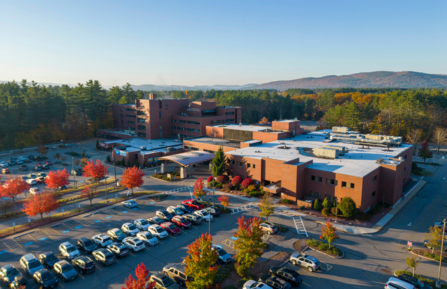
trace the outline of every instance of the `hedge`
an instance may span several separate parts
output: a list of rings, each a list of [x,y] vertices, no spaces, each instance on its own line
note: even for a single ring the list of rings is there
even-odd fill
[[[432,288],[436,288],[436,281],[433,280],[416,274],[414,274],[414,278],[415,277],[427,285],[431,286]],[[398,270],[394,273],[398,276],[404,274],[406,274],[412,276],[412,272],[407,271],[403,270]],[[445,284],[441,284],[441,288],[447,288],[447,285]]]
[[[314,248],[317,248],[322,251],[326,252],[335,256],[343,256],[342,251],[335,246],[333,244],[330,249],[328,244],[315,239],[310,239],[307,241],[307,245]]]

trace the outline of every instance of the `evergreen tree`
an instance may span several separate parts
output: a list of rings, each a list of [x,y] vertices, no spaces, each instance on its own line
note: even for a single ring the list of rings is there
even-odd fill
[[[323,208],[331,209],[330,208],[331,206],[327,198],[326,196],[322,204]]]
[[[344,110],[345,112],[345,117],[344,126],[346,126],[355,131],[360,129],[361,117],[361,113],[358,106],[355,102],[351,102],[350,104],[346,105]]]
[[[212,161],[213,165],[213,175],[216,177],[222,175],[226,172],[227,172],[228,166],[222,147],[219,147],[218,151],[217,151],[215,156]]]
[[[320,210],[320,204],[317,198],[314,203],[314,209],[318,211]]]

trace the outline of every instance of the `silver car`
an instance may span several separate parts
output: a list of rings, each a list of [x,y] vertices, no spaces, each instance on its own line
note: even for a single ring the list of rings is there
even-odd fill
[[[310,272],[314,272],[320,268],[320,264],[319,260],[314,257],[304,254],[296,253],[291,255],[290,260],[294,265],[299,265],[303,267],[306,267]]]
[[[79,251],[75,246],[68,242],[64,242],[59,246],[59,250],[62,256],[68,259],[69,260],[71,260],[76,257],[80,256],[80,252]]]
[[[74,267],[69,263],[67,261],[63,260],[56,263],[53,268],[56,274],[57,275],[61,276],[64,281],[65,282],[73,280],[78,276],[78,274]]]

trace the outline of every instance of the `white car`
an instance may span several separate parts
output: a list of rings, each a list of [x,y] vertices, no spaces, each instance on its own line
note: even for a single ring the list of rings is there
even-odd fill
[[[121,230],[127,235],[132,236],[136,236],[137,233],[141,231],[133,224],[131,223],[126,223],[122,225]]]
[[[135,237],[126,237],[122,242],[126,247],[135,252],[143,250],[145,247],[144,243],[139,239]]]
[[[37,185],[37,181],[34,179],[27,179],[26,182],[27,183],[30,185]]]
[[[201,209],[203,210],[195,211],[194,214],[199,216],[206,220],[207,221],[209,221],[210,219],[208,218],[211,218],[211,221],[213,220],[213,216],[210,214],[209,213],[206,209]]]
[[[74,259],[76,257],[80,256],[80,252],[79,251],[75,246],[68,242],[64,242],[59,246],[59,250],[62,256],[70,260]]]
[[[134,221],[135,226],[141,231],[147,231],[147,230],[150,225],[151,224],[147,221],[143,219],[138,219]]]
[[[248,280],[250,281],[245,282],[243,286],[243,289],[273,289],[273,288],[266,284],[261,282],[257,282],[253,280]]]
[[[141,232],[137,233],[137,238],[139,239],[150,246],[156,246],[154,245],[158,244],[158,239],[151,234],[152,233],[145,231],[147,232]]]
[[[92,240],[93,242],[100,247],[104,248],[113,243],[110,237],[104,234],[99,234],[94,236],[93,235]]]
[[[318,259],[314,257],[304,254],[299,253],[295,253],[290,256],[290,262],[294,265],[299,265],[303,267],[306,267],[310,272],[314,272],[318,270],[320,267],[320,263]]]
[[[164,239],[164,238],[168,237],[168,234],[161,226],[157,225],[154,224],[154,225],[149,226],[148,231],[154,236],[160,239]]]
[[[32,187],[34,188],[30,188],[29,192],[31,193],[29,194],[39,194],[41,192],[39,188],[37,187]]]
[[[6,162],[1,162],[0,165],[0,167],[9,167],[9,164]]]
[[[184,213],[181,209],[174,206],[169,206],[167,209],[168,212],[174,215],[183,215]]]
[[[127,201],[123,201],[122,204],[124,206],[130,208],[134,208],[138,206],[137,202],[134,200],[125,200]]]

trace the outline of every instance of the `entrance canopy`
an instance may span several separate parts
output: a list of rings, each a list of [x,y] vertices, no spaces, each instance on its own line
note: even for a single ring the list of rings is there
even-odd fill
[[[159,156],[159,160],[165,160],[174,162],[179,164],[182,166],[187,166],[196,164],[212,160],[213,159],[215,155],[214,154],[203,151],[189,151],[191,152],[187,152],[168,156],[160,157]]]

